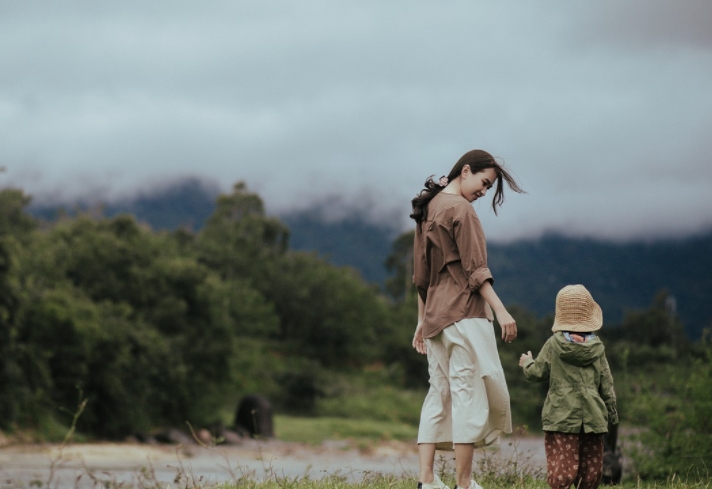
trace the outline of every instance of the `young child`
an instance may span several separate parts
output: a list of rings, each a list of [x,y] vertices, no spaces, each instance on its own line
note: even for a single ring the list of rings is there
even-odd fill
[[[528,381],[549,381],[549,388],[542,412],[542,422],[545,433],[545,446],[547,462],[547,482],[552,489],[568,489],[575,482],[577,489],[593,489],[599,486],[602,475],[603,451],[603,438],[608,429],[608,423],[617,424],[618,420],[613,380],[601,340],[592,332],[602,328],[602,311],[583,285],[568,285],[557,293],[555,318],[552,330],[554,334],[547,341],[535,361],[530,352],[521,355],[519,363]]]

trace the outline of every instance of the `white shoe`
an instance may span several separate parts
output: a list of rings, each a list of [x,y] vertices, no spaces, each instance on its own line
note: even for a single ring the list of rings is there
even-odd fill
[[[446,485],[444,484],[436,474],[434,474],[434,478],[433,482],[429,483],[418,483],[418,489],[451,489]]]
[[[471,482],[468,488],[469,489],[483,489],[476,481],[471,479]],[[455,489],[461,489],[456,484]]]

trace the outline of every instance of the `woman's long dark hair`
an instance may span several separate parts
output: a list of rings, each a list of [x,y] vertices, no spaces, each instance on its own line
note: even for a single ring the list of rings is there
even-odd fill
[[[524,193],[511,175],[488,153],[482,150],[471,150],[464,154],[454,166],[447,177],[448,182],[451,182],[460,175],[464,166],[469,166],[472,173],[477,173],[488,168],[493,168],[497,175],[497,183],[492,202],[493,211],[497,214],[497,207],[502,205],[504,197],[503,179],[514,192]],[[409,216],[419,224],[427,219],[427,211],[429,202],[445,188],[431,176],[425,181],[424,188],[412,201],[413,213]]]

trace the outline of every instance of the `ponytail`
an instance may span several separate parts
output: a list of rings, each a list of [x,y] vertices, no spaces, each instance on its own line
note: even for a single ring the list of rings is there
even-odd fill
[[[429,202],[447,186],[442,184],[444,179],[448,178],[444,176],[437,182],[433,180],[432,174],[424,183],[424,188],[416,197],[412,199],[412,207],[413,211],[409,216],[419,224],[427,219],[427,210]]]

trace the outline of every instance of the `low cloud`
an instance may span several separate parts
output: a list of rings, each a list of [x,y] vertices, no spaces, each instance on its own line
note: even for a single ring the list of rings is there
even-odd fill
[[[355,207],[368,216],[409,228],[410,201],[430,174],[444,175],[464,151],[478,146],[502,158],[529,194],[510,196],[496,219],[482,202],[477,207],[489,238],[503,240],[538,235],[548,230],[613,239],[694,233],[712,226],[712,149],[708,134],[712,125],[712,45],[705,21],[711,12],[707,2],[646,2],[631,0],[580,5],[546,2],[535,5],[512,2],[478,5],[463,1],[445,4],[304,2],[276,4],[222,2],[174,5],[168,10],[141,2],[106,3],[58,2],[39,9],[27,4],[3,4],[0,15],[0,164],[8,167],[2,181],[24,188],[42,202],[84,198],[117,199],[192,176],[214,182],[224,192],[241,179],[262,196],[273,214],[322,205],[329,216]]]

